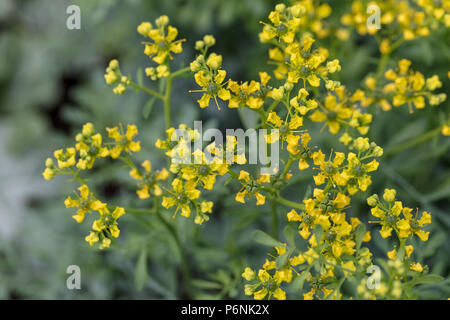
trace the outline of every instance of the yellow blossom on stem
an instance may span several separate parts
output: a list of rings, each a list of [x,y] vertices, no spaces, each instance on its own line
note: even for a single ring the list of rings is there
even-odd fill
[[[114,140],[113,148],[109,150],[110,156],[114,159],[119,157],[123,151],[127,153],[135,152],[139,152],[141,150],[140,141],[132,141],[138,135],[138,128],[134,125],[128,125],[127,128],[126,133],[124,133],[122,127],[107,128],[108,136]]]

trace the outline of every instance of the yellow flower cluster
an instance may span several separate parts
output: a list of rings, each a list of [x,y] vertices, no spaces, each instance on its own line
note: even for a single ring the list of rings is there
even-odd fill
[[[424,0],[415,1],[417,5],[405,0],[363,1],[357,0],[352,2],[351,13],[344,14],[341,19],[342,24],[346,26],[351,26],[355,28],[360,35],[381,33],[380,50],[383,53],[390,53],[397,44],[403,41],[409,41],[421,37],[430,35],[431,31],[436,29],[443,25],[448,28],[450,25],[450,2],[447,0],[440,1]],[[379,13],[379,27],[374,23],[367,24],[368,19]]]
[[[226,71],[222,69],[222,56],[215,53],[211,53],[207,56],[207,52],[210,47],[215,44],[215,39],[211,36],[205,36],[201,42],[201,46],[197,44],[195,48],[201,52],[197,57],[195,61],[191,62],[190,67],[191,71],[196,73],[194,75],[195,82],[202,88],[199,90],[192,90],[189,92],[203,92],[202,96],[198,101],[200,107],[205,108],[209,106],[211,98],[214,98],[216,105],[220,111],[220,108],[217,99],[218,98],[226,101],[231,99],[230,91],[226,89],[224,81],[226,76]]]
[[[419,220],[417,211],[415,216],[413,216],[411,208],[404,207],[401,201],[395,201],[396,191],[393,189],[386,189],[383,195],[383,199],[387,202],[385,203],[381,202],[377,195],[373,195],[366,200],[371,207],[372,205],[371,214],[380,220],[374,221],[382,226],[380,233],[383,238],[390,237],[393,229],[401,240],[403,238],[408,238],[413,235],[417,235],[422,241],[427,241],[429,236],[429,232],[425,232],[422,228],[426,225],[431,223],[431,216],[428,212],[424,211]]]
[[[292,271],[289,264],[284,267],[277,269],[275,261],[270,261],[266,259],[266,261],[262,269],[259,270],[257,275],[255,271],[248,267],[245,270],[242,275],[243,278],[248,281],[252,281],[253,283],[245,285],[245,295],[254,295],[254,299],[259,300],[263,299],[267,296],[268,300],[273,297],[279,300],[286,300],[286,293],[280,286],[283,282],[290,283],[293,278]],[[286,253],[285,243],[284,246],[275,247],[277,254],[281,256]],[[291,259],[295,265],[296,258]]]
[[[390,109],[390,99],[395,107],[412,102],[424,107],[424,96],[428,97],[432,106],[445,100],[445,94],[434,95],[430,92],[442,86],[437,76],[426,79],[420,73],[409,70],[410,62],[404,59],[400,61],[398,71],[385,71],[386,79],[392,81],[381,88],[376,77],[368,77],[365,82],[368,90],[358,89],[351,93],[341,82],[328,79],[329,74],[340,71],[339,60],[329,60],[329,52],[323,48],[312,49],[314,40],[310,34],[301,34],[295,6],[289,7],[280,4],[269,15],[269,23],[265,23],[259,40],[276,45],[269,52],[269,61],[276,66],[274,73],[276,79],[285,79],[286,83],[281,87],[272,89],[268,95],[275,101],[266,112],[263,104],[261,108],[266,116],[262,119],[266,126],[280,130],[266,137],[267,144],[279,140],[287,143],[290,156],[284,172],[288,172],[290,166],[295,160],[299,160],[299,169],[303,170],[311,166],[315,172],[313,196],[305,199],[302,204],[281,202],[294,208],[286,214],[289,221],[298,223],[298,233],[308,244],[306,249],[299,250],[293,243],[275,248],[278,255],[267,261],[257,275],[251,268],[247,268],[242,276],[251,283],[245,286],[245,293],[259,299],[272,296],[278,299],[286,299],[285,292],[282,288],[283,282],[291,282],[292,278],[300,278],[302,284],[308,281],[310,290],[303,294],[304,299],[340,299],[342,295],[340,291],[342,273],[348,277],[361,278],[371,264],[372,252],[361,243],[371,241],[371,234],[357,217],[348,217],[346,210],[350,207],[351,197],[359,191],[365,192],[372,182],[370,174],[380,166],[376,158],[383,156],[383,149],[362,136],[368,133],[374,116],[365,108],[376,103],[386,110]],[[394,273],[400,262],[406,271],[422,272],[423,268],[420,263],[408,260],[413,250],[412,245],[406,245],[406,239],[415,233],[425,242],[429,235],[421,228],[431,222],[429,213],[424,212],[420,218],[412,216],[411,209],[402,206],[400,201],[384,206],[378,202],[374,205],[371,197],[369,202],[382,225],[381,233],[384,238],[389,235],[392,228],[397,231],[400,244],[398,259],[387,264],[395,269],[385,271],[391,280],[399,274]],[[321,150],[308,146],[311,138],[303,127],[307,115],[314,122],[322,122],[332,134],[337,134],[343,129],[339,141],[347,148],[348,152],[331,152],[328,156]],[[264,187],[259,181],[249,178],[248,173],[241,171],[239,178],[243,186],[236,200],[241,201],[250,189],[256,194],[258,204],[263,204],[268,196],[271,201],[278,192],[273,184]],[[358,287],[358,295],[364,298],[398,298],[406,295],[401,281],[389,281],[380,288],[370,293]],[[357,23],[361,33],[377,31],[365,29],[367,17],[365,9],[362,16],[362,3],[355,1],[353,6],[354,14],[351,22],[346,15],[342,20],[351,23]],[[316,89],[321,86],[322,80],[324,84],[325,94],[318,95]],[[419,35],[425,32],[418,26],[412,31]],[[388,191],[385,200],[394,201]],[[406,23],[402,25],[403,31],[408,34]],[[404,274],[405,282],[412,278]],[[284,110],[277,109],[278,104],[283,106]]]
[[[126,134],[120,134],[118,127],[107,129],[112,142],[107,143],[103,143],[101,133],[96,133],[92,123],[86,123],[83,127],[81,132],[76,135],[75,140],[75,147],[70,147],[65,150],[61,149],[54,151],[54,157],[56,158],[57,166],[52,158],[46,159],[46,168],[43,175],[46,180],[50,180],[59,175],[72,175],[74,179],[81,183],[81,187],[78,188],[79,194],[75,193],[76,199],[69,197],[64,201],[67,208],[75,207],[79,208],[73,218],[79,223],[83,222],[86,214],[95,211],[99,212],[99,219],[95,220],[92,226],[92,231],[85,239],[91,246],[100,241],[99,249],[104,249],[110,246],[112,238],[117,238],[120,232],[117,226],[117,219],[125,213],[124,208],[117,207],[111,212],[109,206],[97,199],[86,184],[84,179],[80,175],[81,171],[92,169],[97,158],[101,158],[110,157],[114,159],[118,158],[124,150],[127,155],[133,151],[135,152],[140,150],[140,143],[131,140],[137,135],[137,128],[133,125],[129,125]]]
[[[79,208],[73,218],[79,223],[83,222],[86,214],[96,210],[99,214],[99,219],[95,220],[92,225],[92,231],[84,239],[92,246],[99,241],[100,243],[99,249],[109,248],[111,243],[111,238],[118,238],[120,231],[117,226],[117,221],[126,211],[120,207],[116,207],[113,212],[110,212],[106,204],[96,199],[93,193],[91,193],[87,185],[83,184],[79,189],[80,194],[75,193],[77,199],[73,199],[69,196],[65,201],[65,206],[68,208],[74,207]]]
[[[434,94],[433,91],[442,87],[442,83],[437,75],[425,78],[423,74],[410,68],[412,61],[405,59],[401,59],[398,63],[396,70],[390,69],[385,71],[384,76],[387,81],[385,82],[380,81],[380,86],[377,85],[377,80],[373,77],[367,77],[365,83],[367,87],[366,91],[358,89],[352,97],[352,101],[359,101],[362,106],[366,107],[370,105],[376,104],[380,105],[383,110],[388,111],[392,109],[392,106],[397,107],[407,104],[410,112],[413,113],[413,106],[417,109],[423,109],[426,105],[426,97],[431,106],[438,105],[445,101],[447,97],[445,93]],[[383,86],[381,90],[378,88]]]
[[[59,175],[68,174],[82,184],[75,199],[67,198],[65,206],[79,208],[74,219],[81,224],[87,213],[98,212],[100,217],[93,222],[92,230],[85,240],[91,245],[98,242],[100,248],[107,248],[119,234],[117,219],[126,212],[132,212],[133,208],[110,207],[96,198],[80,175],[82,171],[92,169],[97,159],[108,157],[121,160],[127,165],[130,177],[137,181],[137,197],[143,200],[153,197],[154,203],[152,210],[160,216],[160,208],[189,218],[195,210],[194,223],[201,224],[209,219],[214,203],[203,199],[205,190],[213,190],[222,176],[229,175],[227,182],[235,188],[235,201],[244,204],[254,198],[258,207],[270,202],[273,214],[277,214],[277,204],[289,207],[284,212],[290,224],[285,230],[286,244],[270,237],[263,242],[273,248],[273,252],[257,272],[248,266],[241,276],[251,283],[245,285],[245,294],[257,299],[272,298],[286,300],[285,286],[293,283],[305,299],[342,299],[341,287],[346,280],[357,284],[356,298],[408,298],[409,281],[428,271],[426,266],[412,260],[414,247],[408,242],[415,234],[423,241],[427,241],[430,233],[422,229],[432,222],[429,213],[415,214],[396,199],[396,190],[386,189],[383,195],[384,203],[375,194],[366,200],[376,221],[370,221],[381,225],[381,237],[388,238],[395,231],[399,244],[389,251],[381,286],[374,291],[367,291],[366,269],[372,265],[372,253],[362,243],[371,241],[371,233],[360,219],[349,214],[354,194],[365,192],[372,183],[371,174],[379,168],[378,158],[383,155],[383,149],[367,137],[373,118],[373,104],[389,111],[392,105],[424,108],[427,97],[430,105],[437,105],[446,99],[445,94],[433,94],[442,84],[437,75],[429,78],[410,68],[411,61],[401,59],[394,71],[381,64],[376,76],[366,77],[363,87],[353,91],[333,78],[342,69],[339,60],[331,58],[328,50],[317,45],[315,38],[323,38],[333,33],[340,39],[348,39],[348,32],[331,27],[325,19],[331,15],[331,6],[312,0],[301,0],[290,6],[279,4],[270,13],[259,35],[261,42],[271,44],[267,60],[276,66],[271,75],[259,71],[259,80],[237,81],[227,78],[227,72],[222,65],[222,56],[209,50],[217,41],[209,34],[194,43],[198,54],[189,67],[171,72],[169,65],[173,53],[181,53],[183,40],[176,40],[179,31],[170,25],[167,15],[159,17],[153,26],[149,21],[138,25],[138,32],[151,40],[145,43],[145,54],[159,65],[144,70],[152,80],[168,77],[166,84],[159,92],[148,89],[121,74],[117,60],[112,60],[106,70],[105,79],[107,84],[117,84],[113,93],[122,94],[130,85],[163,101],[166,124],[166,138],[157,139],[155,145],[171,160],[168,169],[154,170],[148,159],[136,167],[130,156],[141,149],[136,126],[106,128],[110,141],[104,142],[91,123],[86,124],[76,138],[76,146],[54,151],[55,159],[47,159],[43,178],[50,180]],[[265,136],[266,148],[279,141],[283,150],[282,170],[277,167],[274,174],[254,174],[244,170],[234,171],[234,166],[246,165],[246,154],[237,149],[236,137],[227,137],[224,146],[214,143],[192,150],[201,133],[183,124],[173,128],[170,117],[171,80],[190,70],[199,89],[189,91],[203,94],[197,101],[201,109],[208,107],[212,98],[219,109],[219,99],[226,103],[230,109],[247,108],[259,116],[259,127],[273,130]],[[403,41],[426,35],[442,21],[447,25],[449,2],[417,1],[418,7],[411,7],[408,1],[379,1],[382,11],[381,23]],[[282,191],[293,175],[291,167],[295,164],[299,170],[311,169],[314,186],[302,201],[291,201],[282,197]],[[354,0],[351,15],[342,16],[342,24],[355,26],[360,34],[377,33],[377,29],[367,28],[367,5],[374,4]],[[326,151],[314,144],[316,139],[307,129],[311,122],[319,123],[333,135],[339,135],[339,149]],[[381,40],[382,62],[395,47],[390,37]],[[449,135],[449,124],[442,126],[442,134]],[[162,218],[172,234],[177,232]],[[302,241],[304,245],[297,247],[296,240]],[[270,86],[278,80],[277,87]]]
[[[127,87],[130,83],[130,78],[126,77],[121,74],[119,66],[119,62],[115,59],[111,60],[107,68],[106,69],[106,73],[104,76],[106,83],[109,85],[118,83],[116,87],[113,90],[114,94],[116,94],[120,95],[124,93],[126,91]]]

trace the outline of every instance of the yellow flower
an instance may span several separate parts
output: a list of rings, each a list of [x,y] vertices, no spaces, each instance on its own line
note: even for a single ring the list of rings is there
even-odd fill
[[[61,149],[57,150],[54,152],[54,156],[57,160],[58,165],[59,169],[64,169],[72,167],[76,164],[76,158],[75,160],[76,154],[76,149],[74,148],[67,148],[65,152]]]
[[[104,76],[105,80],[108,85],[113,84],[117,82],[121,79],[122,76],[119,67],[119,62],[115,59],[114,59],[109,62],[108,68],[107,66],[106,70],[106,74]]]
[[[340,97],[338,102],[337,96],[329,94],[325,99],[324,107],[320,110],[316,110],[310,117],[311,120],[315,122],[326,122],[327,126],[329,127],[329,131],[333,134],[337,134],[341,127],[342,123],[344,123],[344,120],[350,118],[354,112],[352,108],[346,105],[347,104],[342,102]],[[341,97],[344,97],[342,94]]]
[[[233,93],[230,98],[228,108],[237,108],[245,105],[253,109],[259,109],[263,105],[264,101],[261,97],[255,94],[260,92],[261,88],[259,83],[252,80],[250,83],[246,82],[239,84],[237,82],[230,80],[228,83],[228,89]]]
[[[290,118],[288,118],[284,121],[274,112],[270,112],[267,117],[266,122],[272,129],[278,129],[278,131],[273,131],[270,135],[266,135],[265,138],[267,143],[272,143],[280,139],[287,142],[289,147],[288,151],[296,153],[296,146],[300,137],[294,135],[303,131],[298,129],[303,125],[303,118],[297,114],[293,114]],[[307,136],[303,136],[304,142],[306,143],[309,141]]]
[[[397,252],[396,249],[394,249],[388,252],[387,253],[388,258],[392,260],[396,260],[397,256]]]
[[[134,125],[128,125],[126,133],[123,133],[123,129],[121,127],[107,128],[108,136],[115,141],[114,146],[110,151],[110,156],[114,159],[119,157],[123,151],[127,153],[135,152],[139,152],[141,150],[140,141],[131,141],[136,137],[138,133],[138,128]]]
[[[135,168],[130,171],[130,176],[136,180],[140,180],[139,185],[140,189],[136,192],[140,199],[146,199],[150,197],[150,192],[157,196],[162,196],[162,191],[159,185],[158,186],[158,181],[162,181],[167,179],[170,173],[164,168],[160,171],[152,172],[151,163],[147,160],[140,165],[144,168],[143,172]]]
[[[409,268],[414,271],[419,272],[419,273],[423,271],[423,268],[421,264],[419,263],[412,263]]]
[[[448,125],[443,125],[442,129],[441,131],[442,135],[446,136],[450,136],[450,126]]]
[[[303,81],[303,85],[305,85],[307,81],[311,86],[316,87],[320,86],[320,80],[319,75],[325,75],[330,71],[321,64],[326,61],[328,55],[328,51],[322,48],[312,51],[311,46],[315,40],[309,36],[305,36],[303,39],[302,47],[297,44],[293,44],[286,50],[291,53],[290,56],[291,67],[288,73],[287,81],[291,83],[297,83],[301,78]],[[329,66],[332,71],[338,71],[339,67],[338,60],[334,60]]]
[[[210,73],[205,71],[206,70],[201,70],[194,75],[195,80],[198,85],[203,89],[199,90],[192,90],[189,92],[204,92],[203,96],[197,101],[201,108],[205,108],[209,106],[210,100],[211,98],[215,98],[214,99],[219,110],[221,110],[217,101],[217,97],[225,101],[230,99],[231,97],[229,90],[225,89],[223,82],[226,76],[226,70],[214,70]]]
[[[348,180],[353,178],[352,183],[348,184],[349,193],[352,194],[356,193],[357,189],[359,189],[362,191],[366,191],[368,187],[371,183],[371,176],[367,174],[378,169],[379,164],[377,160],[373,160],[367,163],[361,162],[357,155],[353,152],[349,152],[347,160],[348,162],[348,167],[343,171],[344,175]]]
[[[322,185],[328,178],[335,184],[342,186],[346,185],[348,179],[346,174],[340,170],[341,166],[345,159],[345,154],[340,152],[336,152],[335,156],[333,161],[325,161],[325,156],[320,150],[313,153],[312,157],[315,165],[318,166],[319,173],[315,176],[313,176],[316,185]]]
[[[76,149],[79,153],[80,157],[77,164],[77,168],[84,170],[92,168],[97,157],[107,157],[109,154],[109,150],[102,145],[102,136],[98,132],[96,135],[92,123],[88,123],[83,126],[83,129],[81,133],[77,134],[76,139],[77,143],[76,145]]]
[[[53,179],[57,173],[58,169],[55,165],[52,158],[47,158],[45,163],[46,167],[46,168],[42,174],[45,180],[49,180],[48,181]]]
[[[169,20],[167,16],[161,16],[156,21],[157,28],[152,27],[151,23],[147,22],[142,23],[138,28],[138,32],[144,36],[148,37],[153,41],[149,42],[144,42],[145,46],[144,53],[147,55],[160,65],[164,64],[167,58],[173,59],[171,53],[182,53],[182,43],[185,39],[175,40],[178,34],[178,29],[172,26],[168,26]]]
[[[256,199],[256,205],[264,205],[266,200],[265,196],[260,193],[259,191],[263,184],[271,181],[267,179],[267,175],[261,175],[259,179],[257,180],[250,176],[248,172],[241,170],[238,179],[241,183],[242,187],[235,197],[236,202],[245,203],[245,198],[246,196],[250,197],[254,195]]]
[[[246,279],[247,281],[251,281],[251,280],[255,279],[256,275],[254,271],[251,268],[247,267],[246,266],[244,273],[242,273],[242,277]]]
[[[65,200],[65,204],[66,208],[76,207],[79,208],[76,215],[72,216],[79,224],[84,220],[85,214],[94,211],[101,211],[106,208],[106,204],[105,204],[98,200],[94,197],[93,193],[91,193],[87,185],[83,185],[78,188],[80,195],[76,194],[76,200],[72,199],[70,196]]]
[[[195,189],[195,185],[189,181],[184,183],[182,179],[176,178],[172,181],[172,190],[167,191],[171,194],[169,197],[163,197],[162,202],[162,206],[167,209],[171,208],[173,206],[177,206],[173,216],[174,218],[179,210],[181,210],[181,215],[185,217],[189,217],[191,213],[191,205],[193,201],[199,198],[201,193],[199,190]]]
[[[415,233],[422,241],[427,241],[429,236],[429,232],[426,232],[421,229],[424,226],[431,223],[431,216],[428,212],[424,211],[420,219],[414,218],[413,217],[410,211],[405,211],[404,209],[403,213],[405,217],[398,222],[399,234],[400,238],[406,238]]]
[[[201,183],[202,187],[211,191],[216,181],[216,175],[223,175],[228,172],[229,165],[225,162],[221,155],[217,157],[213,157],[212,159],[208,159],[205,154],[201,150],[197,150],[193,153],[194,159],[194,164],[189,164],[180,169],[182,178],[190,182],[193,186],[197,186],[197,184]],[[210,145],[209,148],[214,149],[215,152],[219,150],[213,146],[215,145]]]
[[[99,238],[97,233],[91,231],[88,236],[85,237],[85,241],[89,243],[90,246],[92,246],[97,242],[99,241]]]
[[[383,199],[388,202],[394,202],[395,200],[396,194],[396,190],[394,189],[385,189],[383,196]]]

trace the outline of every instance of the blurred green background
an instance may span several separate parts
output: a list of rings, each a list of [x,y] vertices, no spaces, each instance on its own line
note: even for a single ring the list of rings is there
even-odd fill
[[[77,186],[60,177],[49,183],[42,178],[45,160],[55,149],[72,144],[74,136],[85,122],[92,121],[98,130],[121,123],[134,123],[139,127],[143,150],[135,159],[150,159],[156,168],[165,163],[162,154],[153,147],[157,138],[163,136],[163,114],[157,106],[146,120],[142,111],[150,98],[143,93],[128,92],[122,96],[115,96],[104,81],[103,74],[109,59],[116,58],[120,61],[122,73],[136,76],[136,70],[150,65],[135,27],[142,21],[152,21],[161,14],[167,14],[186,41],[183,52],[173,63],[174,67],[186,65],[194,59],[193,44],[205,34],[212,34],[218,39],[214,51],[223,55],[225,69],[234,80],[256,79],[259,71],[271,71],[273,67],[266,63],[268,46],[259,44],[260,23],[277,2],[265,0],[211,0],[173,1],[115,0],[56,1],[50,0],[25,1],[1,0],[0,9],[0,299],[91,299],[244,298],[241,274],[245,266],[259,267],[264,261],[267,250],[252,242],[251,233],[253,229],[270,230],[270,208],[243,207],[225,196],[231,192],[219,179],[214,193],[206,193],[216,203],[210,222],[200,227],[185,218],[175,220],[190,263],[195,293],[187,291],[179,267],[180,256],[172,240],[158,220],[153,217],[125,215],[120,223],[121,233],[118,249],[101,252],[92,250],[84,240],[90,224],[77,224],[71,217],[73,211],[64,208],[64,199]],[[396,188],[400,199],[410,207],[431,211],[434,218],[429,242],[415,244],[414,258],[430,266],[431,271],[448,279],[437,285],[418,288],[420,298],[450,298],[449,274],[450,186],[450,139],[439,135],[425,136],[449,117],[449,100],[438,107],[429,107],[410,115],[406,109],[396,109],[388,113],[376,111],[369,137],[386,149],[380,168],[373,176],[373,183],[367,195],[382,191],[385,187]],[[340,43],[334,36],[319,40],[320,44],[330,49],[331,56],[340,59],[342,68],[338,79],[352,90],[357,88],[366,74],[375,70],[379,51],[374,39],[353,34],[348,42]],[[192,79],[180,79],[175,82],[172,110],[174,125],[182,122],[192,126],[194,120],[204,120],[204,127],[239,128],[252,123],[251,115],[238,116],[236,110],[209,108],[201,111],[196,104],[197,97],[186,92],[196,86]],[[430,37],[408,42],[395,53],[394,59],[408,58],[413,62],[412,66],[427,77],[438,73],[444,85],[440,92],[450,94],[447,73],[450,60],[450,31],[434,32]],[[126,170],[117,170],[118,166],[106,161],[90,175],[90,185],[95,187],[100,198],[112,204],[136,207],[146,205],[136,199],[134,186]],[[286,190],[285,196],[299,202],[312,185],[311,170],[294,175],[295,183]],[[315,143],[324,148],[342,149],[330,133],[319,134],[320,125],[308,124]],[[81,7],[81,30],[67,30],[66,25],[66,7],[75,3]],[[66,269],[70,264],[81,267],[81,290],[68,290]],[[352,203],[350,214],[368,222],[370,212],[361,193]],[[376,257],[383,256],[391,244],[374,231],[370,249]],[[328,22],[337,27],[341,13],[350,7],[350,1],[330,1],[334,11]],[[281,241],[287,208],[279,207],[279,236]],[[233,193],[239,186],[231,185]]]

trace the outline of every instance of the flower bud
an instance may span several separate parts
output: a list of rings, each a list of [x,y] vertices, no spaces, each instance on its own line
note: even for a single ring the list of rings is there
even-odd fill
[[[287,81],[284,85],[284,88],[286,92],[288,92],[292,90],[294,86],[292,83],[288,82]]]
[[[255,279],[256,275],[254,271],[251,268],[247,267],[246,267],[243,274],[242,273],[242,277],[246,279],[247,281],[251,281],[251,280]]]
[[[216,41],[214,37],[211,35],[205,35],[203,39],[204,42],[206,46],[210,47],[214,45]]]
[[[385,189],[383,196],[383,199],[388,202],[392,202],[395,201],[396,191],[395,189]]]
[[[119,63],[117,59],[114,59],[110,61],[109,64],[109,68],[113,71],[119,68]]]
[[[157,18],[155,22],[157,26],[161,28],[161,27],[165,27],[169,22],[169,19],[167,15],[163,15],[158,18]]]
[[[51,158],[47,158],[45,163],[46,167],[53,167],[54,165],[53,159]]]
[[[214,53],[210,54],[210,55],[207,60],[207,65],[213,69],[214,70],[216,70],[220,68],[222,63],[222,56]]]
[[[196,61],[194,61],[190,63],[190,68],[192,72],[196,72],[200,71],[201,67],[201,65]]]
[[[354,145],[357,150],[361,152],[368,150],[370,146],[369,143],[369,139],[367,138],[358,137],[354,142]]]
[[[197,50],[199,50],[203,49],[204,45],[205,45],[204,41],[199,40],[195,42],[195,49]]]
[[[148,36],[148,33],[152,30],[152,26],[150,22],[142,22],[137,28],[138,33],[144,36]]]
[[[371,207],[375,207],[379,201],[378,195],[376,194],[373,195],[367,198],[367,204]]]
[[[286,7],[285,4],[278,4],[275,6],[275,10],[281,13],[284,11]]]
[[[381,147],[377,146],[376,146],[373,151],[374,156],[379,157],[381,157],[383,154],[383,149]]]
[[[271,97],[275,100],[282,100],[284,96],[284,89],[285,88],[281,87],[277,89],[276,88],[271,91]]]
[[[291,12],[294,17],[298,17],[304,13],[305,13],[305,9],[304,6],[300,5],[295,5],[291,7]]]

